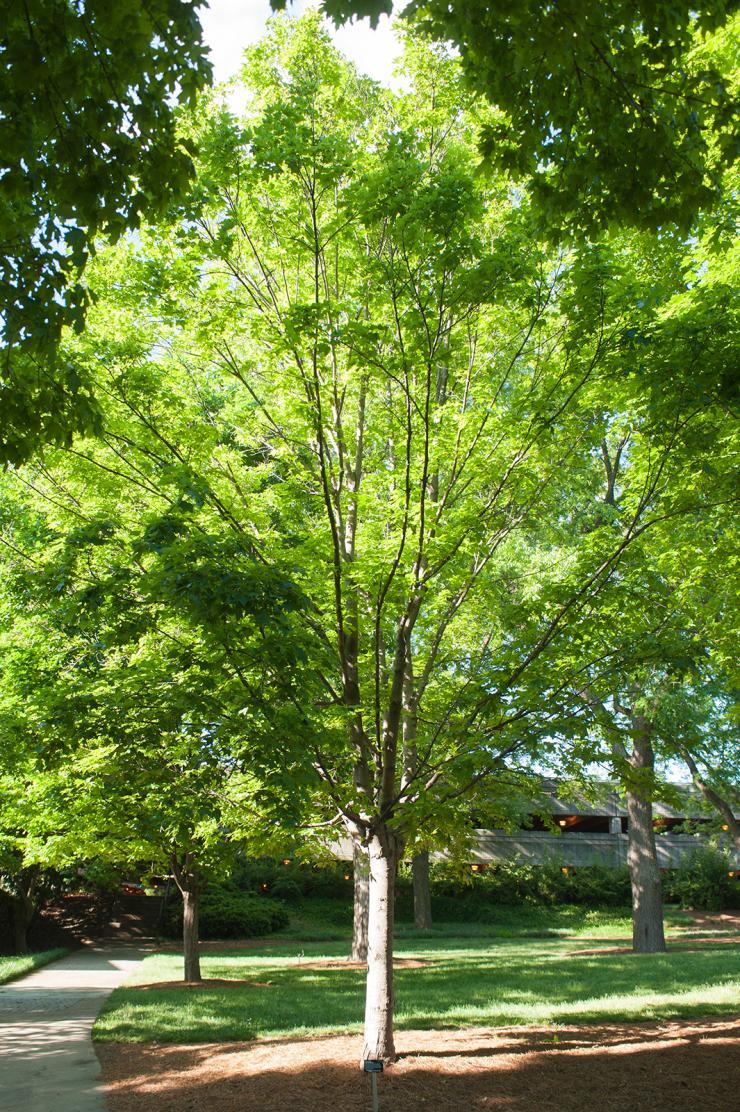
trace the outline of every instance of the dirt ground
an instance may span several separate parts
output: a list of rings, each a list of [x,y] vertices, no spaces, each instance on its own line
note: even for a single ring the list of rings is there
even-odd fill
[[[669,1112],[682,1108],[696,1112],[729,1112],[736,1107],[740,1081],[740,1020],[715,1020],[546,1028],[542,1027],[399,1032],[396,1045],[401,1058],[379,1078],[381,1112],[622,1112],[630,1109]],[[362,1044],[356,1036],[303,1039],[259,1040],[251,1043],[179,1046],[101,1044],[97,1048],[113,1112],[370,1112],[370,1080],[356,1067]]]

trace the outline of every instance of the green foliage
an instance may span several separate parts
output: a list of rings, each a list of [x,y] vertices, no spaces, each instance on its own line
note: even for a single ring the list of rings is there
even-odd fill
[[[237,122],[206,101],[191,124],[199,148],[198,185],[179,222],[143,237],[140,251],[104,262],[100,281],[121,292],[114,298],[124,340],[110,349],[107,313],[93,340],[96,362],[102,349],[128,381],[132,354],[140,367],[156,346],[181,400],[196,379],[222,472],[211,471],[231,531],[267,530],[270,557],[282,548],[312,616],[306,652],[320,686],[314,700],[300,699],[324,818],[353,805],[348,821],[363,828],[367,810],[404,811],[404,835],[447,844],[459,831],[453,799],[477,778],[500,771],[497,753],[527,757],[568,716],[562,695],[565,674],[583,668],[583,651],[559,656],[561,626],[589,614],[622,552],[674,494],[664,478],[666,449],[650,420],[637,420],[620,504],[603,505],[599,444],[639,393],[621,365],[624,334],[635,312],[635,288],[653,264],[654,245],[593,249],[568,258],[551,255],[537,240],[528,205],[512,195],[505,177],[477,173],[476,137],[481,121],[454,61],[415,43],[406,56],[410,87],[403,94],[379,91],[342,61],[313,15],[294,23],[280,22],[248,58],[245,74],[253,94],[245,118]],[[401,789],[400,695],[403,658],[417,676],[415,752],[425,755],[410,794]],[[169,292],[145,297],[148,338],[142,341],[142,281],[157,265]],[[667,292],[677,284],[665,250],[660,257]]]
[[[740,908],[740,887],[737,874],[730,856],[711,847],[703,847],[685,858],[679,868],[669,875],[665,884],[666,898],[676,900],[683,907],[709,911],[721,911],[727,908]]]
[[[300,898],[341,899],[346,901],[352,894],[352,867],[346,863],[336,862],[319,865],[288,858],[289,864],[270,858],[253,859],[241,857],[236,862],[229,878],[240,890],[253,893],[266,892],[275,898],[292,900]]]
[[[494,106],[482,135],[482,148],[489,164],[505,168],[520,180],[535,199],[550,236],[568,232],[594,233],[614,223],[656,229],[672,221],[685,228],[702,211],[716,204],[721,195],[723,171],[737,159],[737,4],[732,0],[700,3],[646,0],[615,0],[595,6],[573,0],[553,4],[538,0],[512,4],[503,0],[411,0],[402,10],[402,19],[409,27],[457,49],[467,81]],[[368,15],[372,23],[392,10],[391,0],[323,0],[323,10],[337,23]],[[273,9],[284,9],[286,0],[272,0]]]
[[[175,106],[190,101],[211,72],[202,44],[196,4],[190,0],[150,0],[144,6],[136,0],[25,0],[9,0],[0,11],[0,299],[4,310],[0,335],[0,460],[19,463],[45,442],[69,443],[73,432],[97,428],[100,419],[87,380],[76,365],[59,355],[57,346],[63,324],[81,330],[90,297],[79,279],[99,233],[116,239],[124,229],[138,227],[143,213],[153,214],[184,188],[192,171],[192,153],[175,135]]]
[[[457,876],[440,867],[434,867],[431,883],[433,918],[445,922],[492,922],[499,906],[538,905],[551,907],[573,904],[589,907],[626,907],[630,900],[629,874],[626,869],[591,866],[564,871],[559,865],[532,865],[509,863],[487,868],[484,872],[475,874],[469,884],[461,884]],[[400,911],[411,912],[410,888],[408,882],[401,886]]]
[[[593,234],[614,222],[656,229],[673,221],[685,229],[696,215],[719,201],[723,169],[737,158],[736,112],[737,104],[736,3],[661,0],[610,0],[597,5],[568,0],[555,4],[534,0],[513,4],[499,0],[415,0],[406,8],[410,22],[438,41],[453,43],[460,52],[462,67],[471,85],[488,99],[495,109],[483,132],[482,148],[488,160],[522,179],[541,212],[549,234],[556,237],[566,231]]]
[[[276,899],[263,896],[251,896],[227,887],[212,887],[200,898],[199,925],[202,940],[219,939],[232,939],[262,937],[285,928],[289,925],[289,914],[285,906]],[[179,936],[182,931],[182,908],[177,900],[169,909],[165,922],[165,931],[172,936]]]
[[[106,895],[114,895],[120,891],[121,885],[128,876],[127,870],[116,863],[105,859],[97,859],[85,863],[82,875],[73,874],[67,881],[67,886],[77,891]]]

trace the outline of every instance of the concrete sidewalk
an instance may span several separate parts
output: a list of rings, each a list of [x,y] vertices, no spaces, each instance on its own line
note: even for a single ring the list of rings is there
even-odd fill
[[[116,986],[123,981],[148,950],[145,946],[90,946],[0,988],[0,1111],[5,1112],[104,1112],[105,1104],[99,1066],[91,1040],[92,1024],[105,999]]]

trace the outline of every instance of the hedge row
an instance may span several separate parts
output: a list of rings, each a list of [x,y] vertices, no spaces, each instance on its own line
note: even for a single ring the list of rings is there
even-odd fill
[[[218,887],[208,891],[201,897],[199,915],[199,930],[201,939],[208,940],[261,937],[286,927],[289,922],[289,915],[285,906],[273,899],[248,895],[227,887]],[[176,898],[170,905],[164,920],[163,929],[164,933],[173,937],[180,937],[182,930],[182,901]]]

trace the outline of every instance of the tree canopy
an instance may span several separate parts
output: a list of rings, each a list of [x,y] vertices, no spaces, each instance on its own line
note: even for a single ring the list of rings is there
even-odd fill
[[[617,226],[571,240],[544,234],[537,191],[518,188],[506,164],[480,169],[480,141],[498,116],[466,79],[464,58],[414,36],[407,38],[402,88],[383,90],[340,56],[316,12],[297,21],[278,17],[244,61],[245,110],[239,117],[210,89],[179,120],[176,142],[193,153],[193,180],[153,219],[97,253],[84,272],[90,295],[86,329],[62,331],[58,353],[95,398],[100,425],[7,471],[0,480],[2,655],[0,662],[0,738],[10,790],[1,833],[17,871],[95,843],[130,857],[146,848],[170,865],[184,896],[189,974],[197,974],[197,899],[204,880],[260,824],[285,835],[346,832],[371,872],[365,1057],[393,1058],[393,879],[401,856],[436,845],[463,844],[475,805],[487,808],[549,761],[574,770],[607,755],[637,803],[633,814],[650,840],[650,798],[660,789],[654,754],[695,759],[712,791],[725,785],[711,770],[715,725],[729,751],[732,657],[736,419],[731,407],[737,261],[720,206],[700,212],[689,237],[678,227]],[[40,802],[34,824],[21,822],[24,791]]]
[[[0,293],[3,306],[0,331],[0,459],[18,463],[42,442],[67,440],[73,430],[90,430],[97,417],[88,386],[73,366],[56,352],[63,325],[83,326],[88,297],[79,277],[99,235],[115,239],[125,230],[137,227],[144,213],[152,215],[187,182],[193,165],[188,151],[175,137],[174,107],[190,99],[210,75],[197,16],[197,4],[190,0],[110,3],[90,0],[8,0],[0,14]]]
[[[481,133],[481,147],[487,159],[517,176],[537,200],[548,235],[594,233],[613,223],[654,228],[673,222],[686,229],[698,212],[716,203],[720,196],[722,171],[737,158],[736,114],[737,102],[735,16],[737,3],[624,0],[598,4],[530,2],[513,4],[496,0],[414,0],[399,8],[400,19],[437,42],[450,43],[459,51],[465,77],[498,111]],[[392,0],[324,0],[323,9],[337,22],[368,15],[373,21],[393,11]],[[273,7],[286,7],[286,0],[273,0]]]
[[[158,210],[185,187],[192,169],[192,147],[175,137],[175,106],[188,101],[210,76],[195,2],[107,3],[60,0],[27,3],[11,0],[0,17],[2,56],[0,199],[0,289],[4,303],[0,340],[0,459],[20,463],[45,442],[66,442],[74,433],[98,428],[100,413],[89,383],[57,350],[62,326],[83,327],[88,296],[80,275],[98,237],[115,238]],[[605,5],[559,4],[439,3],[431,0],[407,5],[402,14],[411,28],[458,49],[467,80],[495,109],[479,135],[486,161],[515,175],[535,199],[548,237],[594,233],[614,223],[654,228],[673,223],[686,229],[700,211],[718,204],[724,169],[735,159],[734,3],[680,4],[623,0]],[[391,11],[390,0],[326,0],[322,8],[334,21]]]

